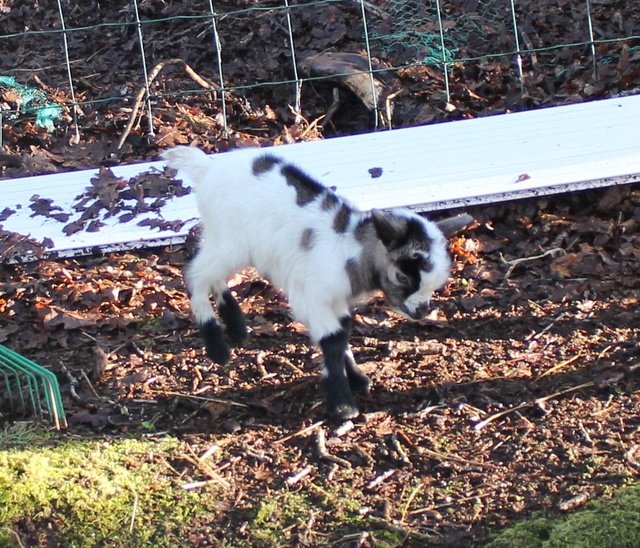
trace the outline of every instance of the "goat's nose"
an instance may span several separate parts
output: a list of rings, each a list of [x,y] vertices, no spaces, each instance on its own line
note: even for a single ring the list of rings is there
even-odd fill
[[[414,320],[418,320],[422,319],[425,315],[429,308],[429,303],[428,302],[420,304],[413,309],[411,309],[405,305],[401,306],[400,310],[410,318]]]
[[[415,313],[416,319],[420,319],[425,316],[428,311],[430,307],[429,302],[426,302],[419,304],[415,311]]]

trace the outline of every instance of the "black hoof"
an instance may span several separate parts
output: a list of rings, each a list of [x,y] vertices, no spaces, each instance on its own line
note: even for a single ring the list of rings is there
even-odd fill
[[[207,345],[206,348],[206,352],[208,356],[211,360],[217,364],[221,365],[225,365],[229,363],[231,356],[229,348],[227,344],[223,342],[220,346],[211,347]]]
[[[219,323],[214,318],[200,325],[200,333],[204,341],[207,354],[211,360],[218,364],[223,365],[227,364],[230,359],[230,351],[228,346],[224,339],[223,331]]]
[[[372,382],[370,378],[360,370],[354,370],[352,371],[347,371],[348,381],[352,392],[360,394],[369,394],[372,384]]]
[[[330,417],[341,420],[352,419],[358,416],[359,414],[355,401],[347,383],[343,382],[338,384],[331,383],[327,378],[323,378],[321,382],[321,389],[325,396],[327,412]]]
[[[233,328],[227,325],[227,334],[229,338],[235,345],[239,345],[245,341],[248,337],[248,333],[246,327],[244,324],[240,325],[234,325]]]
[[[348,403],[333,406],[328,408],[328,414],[333,418],[339,420],[344,420],[353,419],[359,416],[360,413],[356,406]]]

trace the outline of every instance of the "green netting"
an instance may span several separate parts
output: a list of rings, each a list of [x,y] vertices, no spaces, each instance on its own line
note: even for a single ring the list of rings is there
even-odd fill
[[[389,0],[383,10],[387,14],[390,27],[388,32],[372,31],[372,38],[382,50],[389,53],[409,50],[414,52],[412,56],[415,61],[434,66],[452,62],[459,45],[453,38],[445,36],[441,31],[438,15],[438,7],[434,2],[428,3],[417,2],[413,0]]]
[[[12,412],[29,413],[29,411],[38,418],[48,418],[58,430],[67,426],[58,380],[54,374],[38,364],[11,350],[0,344],[0,404],[4,407],[8,407]]]
[[[0,76],[0,87],[10,92],[15,97],[15,101],[19,106],[19,112],[24,112],[35,116],[37,125],[50,131],[54,131],[55,127],[54,123],[61,118],[63,111],[63,107],[55,102],[50,101],[44,92],[36,88],[21,84],[12,77],[8,76]],[[13,114],[12,117],[17,117],[17,114]]]

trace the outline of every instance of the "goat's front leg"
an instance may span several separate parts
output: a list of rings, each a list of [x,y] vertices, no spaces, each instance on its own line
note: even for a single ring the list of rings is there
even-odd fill
[[[341,327],[338,331],[320,339],[320,344],[324,357],[324,370],[321,385],[325,396],[328,413],[339,419],[348,419],[357,417],[359,413],[350,386],[351,381],[348,375],[348,371],[354,372],[354,363],[347,366],[348,338],[350,320],[348,317],[341,320]]]

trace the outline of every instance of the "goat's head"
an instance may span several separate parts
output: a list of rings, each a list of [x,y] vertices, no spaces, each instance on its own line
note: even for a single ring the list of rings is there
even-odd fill
[[[372,219],[378,237],[385,250],[378,259],[379,286],[385,294],[388,303],[391,308],[408,318],[418,320],[427,313],[432,293],[444,286],[450,273],[451,264],[446,237],[469,223],[472,219],[467,215],[437,223],[429,221],[409,210],[397,210],[390,212],[372,210]]]

